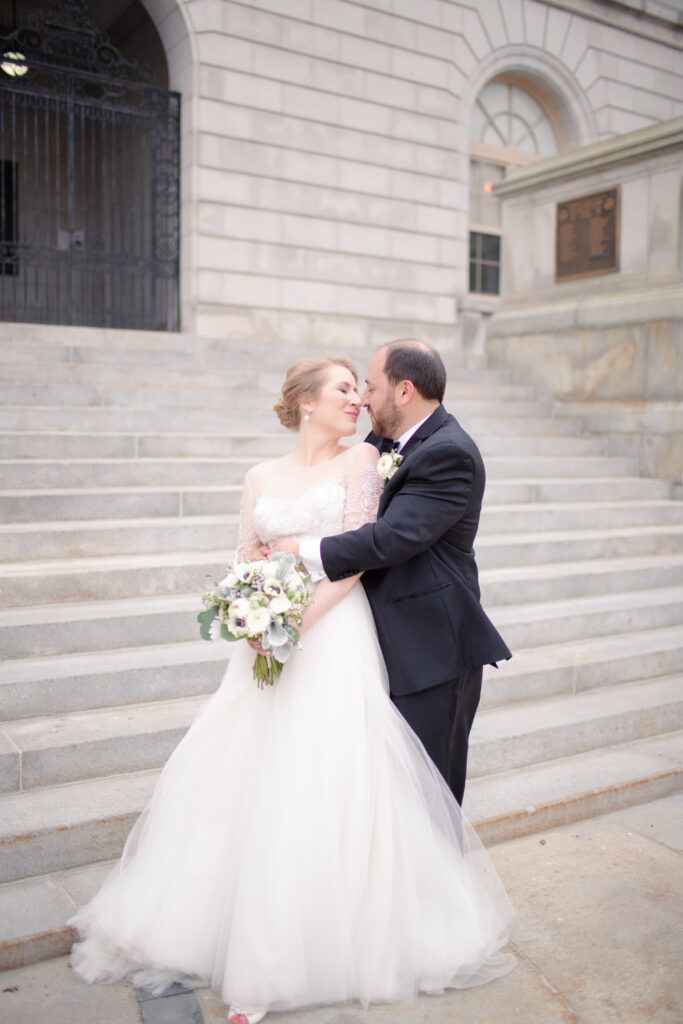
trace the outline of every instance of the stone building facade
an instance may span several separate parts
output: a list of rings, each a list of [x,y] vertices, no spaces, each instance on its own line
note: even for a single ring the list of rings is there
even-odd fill
[[[477,291],[470,256],[474,174],[526,163],[538,155],[560,154],[683,115],[683,12],[679,3],[642,0],[362,0],[143,0],[164,45],[170,86],[182,93],[182,326],[195,332],[295,338],[317,344],[365,345],[404,332],[475,354],[482,346],[482,318],[499,307],[496,293]],[[494,238],[501,230],[496,210],[476,226]],[[493,83],[496,88],[483,116],[477,101]],[[546,137],[529,139],[529,125],[535,115]],[[504,245],[506,259],[514,260],[514,242]]]

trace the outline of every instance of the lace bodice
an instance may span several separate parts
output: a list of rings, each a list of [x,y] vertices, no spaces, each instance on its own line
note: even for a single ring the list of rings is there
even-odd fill
[[[296,498],[282,498],[276,495],[265,495],[257,499],[253,515],[254,530],[264,543],[271,543],[281,537],[324,536],[341,532],[344,527],[344,510],[346,499],[346,487],[341,483],[323,483],[314,485]]]
[[[262,464],[248,473],[243,496],[238,551],[246,557],[261,544],[269,544],[282,537],[326,536],[357,528],[375,520],[381,487],[376,468],[378,453],[369,445],[361,444],[321,466],[294,474],[290,471],[279,471],[276,463]]]

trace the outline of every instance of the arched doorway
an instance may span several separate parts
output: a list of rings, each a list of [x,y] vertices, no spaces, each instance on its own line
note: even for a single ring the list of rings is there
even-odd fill
[[[163,49],[148,14],[137,0],[102,4],[99,0],[59,0],[38,12],[27,2],[18,3],[19,17],[0,38],[0,318],[5,320],[151,329],[178,330],[179,181],[179,94],[168,91]],[[99,5],[111,30],[106,34],[93,16]],[[143,66],[137,58],[141,51],[153,61]]]

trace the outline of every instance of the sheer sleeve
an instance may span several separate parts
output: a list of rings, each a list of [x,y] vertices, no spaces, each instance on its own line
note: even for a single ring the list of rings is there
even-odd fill
[[[344,531],[353,530],[376,520],[378,506],[382,488],[381,481],[376,468],[380,453],[371,445],[364,443],[358,446],[359,450],[350,472],[344,510]]]
[[[253,551],[261,545],[261,541],[254,527],[253,518],[254,509],[256,502],[256,492],[251,474],[247,473],[244,484],[241,503],[239,529],[236,553],[239,558],[250,558]]]

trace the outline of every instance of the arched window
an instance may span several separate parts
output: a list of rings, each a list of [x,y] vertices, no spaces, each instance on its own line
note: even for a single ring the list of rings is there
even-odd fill
[[[470,125],[470,224],[469,247],[469,292],[496,296],[500,289],[500,260],[501,238],[500,201],[493,193],[493,186],[504,179],[508,169],[540,158],[554,156],[564,148],[564,138],[559,120],[545,98],[528,83],[510,75],[503,75],[494,79],[483,88],[476,100],[472,111]]]

